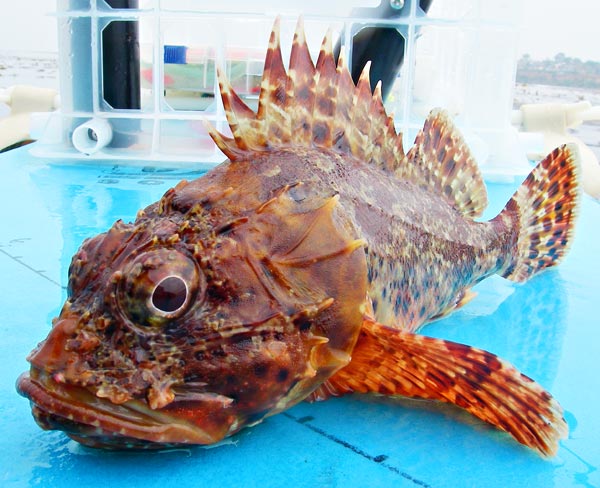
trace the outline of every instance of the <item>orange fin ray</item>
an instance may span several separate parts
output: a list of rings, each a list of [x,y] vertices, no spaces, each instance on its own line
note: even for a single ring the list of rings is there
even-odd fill
[[[547,267],[556,265],[568,251],[571,242],[578,210],[581,189],[578,180],[580,164],[577,146],[570,144],[557,148],[538,164],[517,190],[502,212],[494,220],[519,230],[515,251],[510,253],[513,259],[508,264],[502,275],[510,280],[521,282]]]
[[[223,75],[219,73],[219,83],[225,112],[236,146],[212,129],[209,134],[231,160],[250,159],[255,153],[300,147],[328,148],[342,155],[348,155],[393,173],[399,178],[429,189],[441,195],[464,215],[472,217],[480,215],[487,204],[485,186],[473,158],[460,135],[445,112],[436,109],[431,113],[408,155],[404,153],[402,134],[395,131],[393,117],[386,114],[379,87],[372,94],[369,79],[369,62],[365,67],[356,86],[353,81],[343,54],[338,59],[337,66],[332,52],[331,31],[326,34],[315,66],[311,58],[304,32],[303,19],[299,19],[296,29],[287,74],[283,65],[280,42],[280,21],[278,17],[274,24],[267,51],[257,114],[253,113],[236,93]]]
[[[240,150],[254,150],[261,145],[260,139],[261,133],[255,130],[257,125],[256,117],[254,113],[237,94],[221,70],[217,68],[217,75],[224,108],[228,123],[236,144]]]
[[[487,204],[487,194],[483,178],[471,153],[459,132],[454,126],[446,112],[442,110],[433,110],[428,117],[423,128],[417,135],[414,145],[408,153],[408,164],[401,166],[396,173],[398,177],[411,181],[440,195],[465,216],[473,218],[481,215]]]
[[[217,131],[215,127],[204,119],[203,124],[207,132],[221,151],[232,161],[242,159],[246,153],[245,151],[239,148],[234,139],[226,136]]]
[[[403,149],[402,138],[397,135],[392,117],[387,115],[383,104],[381,82],[378,82],[373,93],[369,114],[371,123],[368,141],[371,147],[370,152],[370,163],[377,165],[391,172],[392,172],[407,160]]]
[[[561,407],[553,397],[538,384],[518,371],[511,365],[489,352],[464,345],[390,328],[370,320],[365,321],[349,365],[340,370],[313,394],[313,399],[321,399],[350,392],[369,392],[437,400],[457,405],[483,420],[509,433],[519,442],[536,450],[544,456],[552,456],[557,452],[559,439],[566,437],[568,430]]]
[[[286,89],[286,98],[285,111],[291,117],[291,133],[292,143],[303,146],[310,146],[312,139],[312,130],[313,110],[315,98],[316,73],[306,41],[302,16],[298,21],[291,50]]]
[[[333,120],[337,95],[337,86],[335,82],[336,70],[336,63],[333,55],[331,34],[331,30],[328,30],[323,40],[316,66],[316,71],[318,76],[313,114],[313,141],[315,145],[323,147],[331,147],[332,143],[332,129],[330,121]]]
[[[350,138],[351,144],[351,151],[354,156],[363,161],[369,161],[372,154],[372,146],[370,138],[371,128],[371,124],[370,113],[372,101],[372,95],[370,85],[369,72],[371,64],[370,61],[366,63],[357,83],[353,98],[352,117],[350,125],[351,129],[351,134]]]
[[[266,121],[263,129],[266,141],[275,141],[279,144],[290,142],[291,136],[290,114],[285,110],[287,74],[282,57],[280,43],[280,18],[277,16],[271,33],[264,66],[257,115],[257,120]]]
[[[351,153],[350,137],[353,97],[355,86],[349,71],[346,65],[346,61],[343,50],[339,57],[336,74],[336,85],[337,97],[335,101],[335,114],[332,122],[333,128],[333,136],[332,145],[340,153]]]
[[[371,94],[367,64],[356,87],[342,54],[337,63],[333,54],[331,29],[325,35],[316,64],[313,64],[304,33],[303,19],[299,19],[295,33],[287,73],[283,64],[280,42],[280,19],[276,18],[272,30],[265,60],[257,113],[253,113],[238,95],[222,73],[218,74],[221,97],[233,140],[210,128],[206,130],[221,150],[233,161],[251,158],[254,153],[297,147],[330,148],[339,153],[348,155],[391,171],[405,161],[401,134],[396,133],[392,118],[386,114],[381,96],[381,87]]]

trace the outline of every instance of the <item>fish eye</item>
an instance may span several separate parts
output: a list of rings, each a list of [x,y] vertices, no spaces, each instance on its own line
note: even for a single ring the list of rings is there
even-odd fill
[[[188,288],[186,283],[180,276],[169,276],[160,281],[154,290],[151,297],[151,303],[157,310],[157,311],[169,314],[177,312],[185,303],[188,295]]]
[[[129,323],[140,330],[155,327],[161,327],[171,320],[176,319],[184,315],[194,303],[203,300],[206,287],[206,280],[203,273],[199,269],[195,260],[186,254],[178,251],[166,249],[157,249],[138,254],[122,269],[121,277],[117,282],[116,296],[117,306],[122,314],[129,319]]]

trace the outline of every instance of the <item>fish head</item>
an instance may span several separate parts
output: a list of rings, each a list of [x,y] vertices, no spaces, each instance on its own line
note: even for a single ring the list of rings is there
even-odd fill
[[[34,418],[44,429],[59,429],[85,445],[110,448],[143,448],[187,444],[212,444],[300,401],[348,362],[362,323],[367,284],[364,242],[355,239],[335,196],[311,198],[297,188],[285,187],[264,202],[250,204],[237,192],[201,200],[182,183],[140,214],[134,223],[116,222],[110,230],[84,242],[72,260],[69,272],[68,297],[47,338],[29,355],[30,371],[22,374],[17,383],[18,392],[31,400]]]

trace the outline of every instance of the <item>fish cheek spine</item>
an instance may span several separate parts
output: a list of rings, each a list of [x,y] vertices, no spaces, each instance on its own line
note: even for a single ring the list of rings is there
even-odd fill
[[[363,242],[352,238],[337,207],[337,197],[302,203],[294,201],[285,187],[281,194],[266,202],[241,222],[223,227],[228,230],[209,246],[205,245],[203,260],[207,264],[207,295],[202,317],[198,316],[186,325],[186,344],[179,346],[186,361],[184,376],[186,382],[206,385],[206,389],[233,400],[228,407],[237,416],[236,425],[240,427],[283,410],[303,399],[323,381],[348,363],[361,325],[366,294],[366,263]]]
[[[361,325],[366,291],[366,266],[363,241],[354,239],[336,197],[295,200],[289,188],[283,188],[273,197],[245,215],[219,226],[217,232],[204,232],[185,243],[178,242],[169,247],[151,246],[122,257],[112,277],[114,293],[113,320],[95,356],[104,360],[105,374],[99,381],[101,395],[117,403],[132,398],[147,399],[150,408],[163,410],[196,423],[217,438],[285,409],[303,399],[323,381],[348,363]],[[178,275],[194,298],[192,303],[187,296],[178,309],[160,312],[151,299],[157,286]],[[115,364],[116,357],[128,364]],[[194,248],[193,264],[188,254]]]

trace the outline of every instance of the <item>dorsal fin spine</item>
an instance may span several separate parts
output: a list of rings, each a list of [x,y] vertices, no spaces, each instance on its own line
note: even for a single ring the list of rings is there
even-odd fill
[[[369,161],[371,154],[371,144],[369,140],[371,123],[369,116],[372,97],[370,85],[369,72],[371,63],[370,61],[365,64],[354,91],[351,124],[351,133],[350,137],[352,154],[363,161]]]
[[[286,89],[286,100],[285,109],[291,119],[291,133],[292,143],[307,146],[311,145],[313,111],[315,96],[316,72],[306,43],[302,16],[298,21],[294,37],[290,59]]]
[[[444,112],[433,111],[415,141],[415,146],[405,155],[401,133],[396,133],[393,118],[387,115],[382,101],[380,84],[371,94],[368,63],[355,87],[342,51],[336,66],[332,50],[331,30],[326,33],[315,68],[312,61],[304,33],[302,17],[297,24],[287,74],[283,65],[279,36],[281,20],[276,19],[269,41],[257,113],[253,112],[235,92],[223,74],[219,72],[219,82],[226,115],[234,140],[221,135],[211,128],[208,132],[217,144],[232,161],[250,159],[255,153],[297,147],[316,147],[329,148],[341,154],[346,154],[393,173],[398,177],[440,194],[463,215],[473,217],[481,213],[487,202],[483,181],[475,163],[462,139]]]
[[[408,180],[441,196],[465,217],[473,218],[481,215],[487,204],[487,195],[483,178],[465,142],[445,111],[439,110],[433,110],[426,120],[423,128],[417,135],[414,145],[407,155],[408,163],[397,168],[395,172],[399,178]]]
[[[332,143],[332,131],[331,122],[335,113],[335,105],[337,97],[337,84],[335,83],[336,65],[332,50],[331,29],[329,29],[324,37],[316,65],[317,80],[316,85],[316,92],[313,113],[313,143],[318,146],[325,147],[331,147]]]
[[[353,102],[353,95],[355,87],[349,71],[347,70],[343,49],[337,62],[336,79],[337,98],[335,102],[335,115],[332,123],[333,127],[333,137],[332,141],[334,148],[340,152],[345,153],[350,152],[350,145],[349,138],[351,119],[351,110]]]

